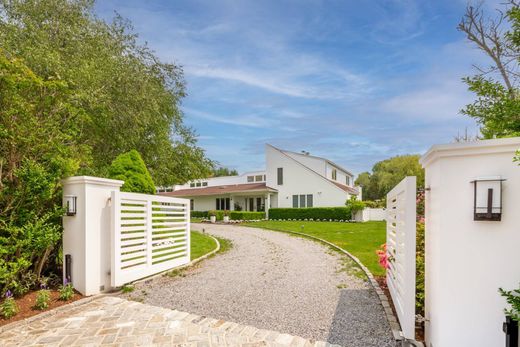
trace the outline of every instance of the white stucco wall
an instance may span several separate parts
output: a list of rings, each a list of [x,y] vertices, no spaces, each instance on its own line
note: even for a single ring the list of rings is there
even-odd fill
[[[322,175],[326,175],[326,161],[320,158],[318,158],[311,156],[296,153],[287,151],[284,151],[284,153],[302,163],[313,170]]]
[[[110,206],[109,201],[112,191],[118,191],[123,181],[84,176],[66,178],[63,182],[63,195],[73,195],[77,197],[77,214],[73,216],[63,216],[63,256],[71,253],[72,263],[72,283],[75,289],[85,295],[92,295],[111,289],[111,279],[110,275],[111,267],[110,249],[111,245],[111,231]]]
[[[427,347],[452,347],[467,346],[478,347],[503,346],[505,338],[502,327],[506,302],[498,293],[499,286],[508,289],[518,288],[520,280],[520,262],[518,258],[520,241],[520,167],[511,161],[516,149],[520,148],[520,137],[470,143],[435,146],[420,160],[426,170],[426,226],[426,321],[426,335]],[[473,221],[473,179],[484,176],[500,176],[506,180],[503,184],[503,208],[502,221]]]
[[[353,176],[352,176],[348,174],[344,171],[335,166],[334,166],[329,163],[327,163],[326,168],[326,176],[327,178],[332,180],[333,179],[332,174],[332,172],[335,168],[337,172],[336,177],[336,181],[341,184],[346,185],[347,185],[346,180],[346,176],[350,177],[349,184],[347,184],[353,188],[354,182]]]
[[[344,206],[345,202],[349,198],[349,194],[340,189],[333,184],[306,167],[287,156],[271,146],[266,145],[265,151],[266,157],[267,187],[268,186],[278,190],[278,196],[277,207],[292,207],[292,195],[309,194],[313,194],[313,207],[323,207]],[[283,167],[283,185],[277,185],[277,168]]]

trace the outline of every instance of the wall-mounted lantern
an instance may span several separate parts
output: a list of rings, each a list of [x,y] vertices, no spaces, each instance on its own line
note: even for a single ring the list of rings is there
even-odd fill
[[[500,221],[502,212],[502,182],[506,180],[498,176],[493,176],[491,177],[481,177],[470,182],[474,184],[474,221]]]
[[[64,202],[65,212],[67,216],[75,216],[77,212],[77,196],[71,195],[65,195],[64,198]]]

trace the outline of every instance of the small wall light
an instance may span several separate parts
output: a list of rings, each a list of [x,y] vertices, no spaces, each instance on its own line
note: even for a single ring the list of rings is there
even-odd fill
[[[502,207],[502,182],[506,180],[498,176],[493,176],[491,177],[484,177],[478,178],[470,182],[474,184],[474,221],[501,221]]]
[[[64,203],[65,211],[67,216],[75,216],[77,211],[77,197],[73,195],[65,195],[64,198]]]

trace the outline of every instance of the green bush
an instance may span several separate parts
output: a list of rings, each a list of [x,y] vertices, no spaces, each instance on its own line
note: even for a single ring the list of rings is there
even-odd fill
[[[43,310],[49,307],[50,299],[50,294],[49,290],[46,289],[42,289],[38,291],[36,299],[35,306],[34,307],[39,310]]]
[[[418,221],[416,231],[416,314],[419,314],[424,317],[425,315],[424,309],[425,293],[425,228],[425,224]]]
[[[67,283],[59,287],[59,300],[66,301],[67,301],[73,298],[74,294],[74,290],[71,283]]]
[[[4,319],[8,319],[12,317],[17,314],[19,310],[17,305],[10,291],[8,291],[5,295],[5,299],[0,306],[0,312],[2,316]]]
[[[230,219],[233,220],[256,220],[265,219],[265,212],[260,212],[240,211],[231,211],[230,214]]]
[[[348,212],[351,216],[355,216],[356,213],[363,210],[366,206],[364,202],[360,200],[358,200],[356,196],[351,196],[349,200],[347,200],[345,204],[349,212]]]
[[[350,220],[351,216],[350,209],[346,207],[315,207],[311,208],[273,208],[269,209],[269,219],[315,219],[326,220]]]
[[[382,199],[378,200],[363,200],[364,203],[367,208],[386,208],[386,199]]]
[[[196,218],[208,218],[208,211],[191,211],[191,217]]]
[[[155,194],[155,186],[151,176],[140,154],[135,150],[131,150],[131,151],[120,155],[114,159],[108,171],[109,178],[116,179],[125,181],[120,191],[150,194]]]

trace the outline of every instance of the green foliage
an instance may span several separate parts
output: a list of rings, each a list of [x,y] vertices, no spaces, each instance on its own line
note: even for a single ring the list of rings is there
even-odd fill
[[[71,284],[69,283],[68,283],[61,286],[60,285],[59,292],[59,300],[66,301],[67,301],[73,298],[74,294],[74,290]]]
[[[513,157],[513,161],[519,163],[520,166],[520,150],[517,150],[514,159]]]
[[[38,291],[35,304],[34,307],[39,310],[43,310],[49,307],[50,299],[50,294],[49,290],[45,289],[42,289]]]
[[[124,184],[121,188],[122,191],[150,194],[155,194],[155,186],[144,162],[139,153],[135,150],[131,150],[130,152],[119,155],[112,163],[108,171],[108,177],[114,179],[123,180]]]
[[[379,162],[374,165],[372,169],[372,173],[365,172],[360,174],[354,184],[361,186],[363,190],[362,196],[363,200],[376,200],[385,199],[388,192],[403,179],[407,176],[417,176],[417,184],[418,188],[424,187],[424,171],[419,162],[420,155],[403,155],[390,158]]]
[[[13,297],[11,296],[6,296],[6,297],[0,306],[0,312],[2,316],[4,319],[8,319],[14,316],[18,313],[19,310],[17,305]]]
[[[363,202],[367,208],[386,208],[386,199],[382,199],[380,200],[374,200],[376,201],[370,200],[363,200]]]
[[[326,220],[351,220],[351,213],[348,207],[314,207],[312,208],[273,208],[269,209],[269,219],[310,219],[317,220],[315,219]]]
[[[214,210],[211,210],[207,212],[208,217],[216,216],[218,215],[218,211]]]
[[[191,231],[191,241],[190,245],[191,250],[190,255],[191,253],[191,260],[196,259],[214,250],[217,246],[215,240],[210,236],[204,233],[197,232],[195,231]]]
[[[514,321],[520,322],[520,288],[509,291],[499,288],[500,295],[506,298],[506,302],[510,305],[510,308],[504,310],[505,314],[509,315]]]
[[[234,169],[230,169],[226,167],[217,167],[219,168],[215,168],[212,172],[211,177],[234,176],[238,176],[238,171]]]
[[[417,223],[416,242],[416,314],[419,314],[424,317],[425,315],[424,309],[425,295],[425,224],[419,222]]]
[[[488,70],[480,69],[477,75],[463,78],[463,82],[467,85],[469,90],[475,94],[476,100],[464,108],[461,113],[475,119],[481,126],[481,132],[484,138],[520,136],[520,92],[517,76],[517,65],[520,61],[520,8],[517,2],[510,1],[505,3],[505,8],[501,10],[502,18],[498,20],[486,19],[479,8],[468,7],[465,17],[459,26],[459,30],[463,31],[471,42],[491,59],[493,64]]]
[[[76,135],[70,139],[71,144],[87,145],[92,162],[81,161],[81,173],[104,177],[111,162],[117,155],[135,149],[142,155],[154,179],[159,185],[166,186],[208,176],[214,164],[205,157],[204,151],[197,146],[194,131],[185,125],[179,103],[186,93],[183,72],[179,65],[162,62],[148,46],[141,43],[130,22],[117,15],[109,24],[95,16],[94,1],[86,0],[0,0],[0,40],[4,49],[14,56],[23,58],[26,65],[45,81],[58,84],[68,92],[58,94],[61,102],[55,103],[53,97],[42,100],[68,110],[55,116],[66,127],[76,126]],[[38,136],[42,145],[55,135],[40,126],[33,126],[31,138]],[[29,103],[28,112],[40,108],[41,103]],[[22,103],[32,96],[20,93]],[[25,109],[17,106],[14,116]]]
[[[260,220],[265,219],[265,212],[244,211],[231,211],[230,214],[230,219],[233,220]]]
[[[191,211],[190,213],[192,218],[208,218],[208,211]]]
[[[349,200],[347,200],[345,204],[349,212],[352,217],[358,212],[363,210],[366,206],[364,202],[360,200],[358,200],[356,196],[351,196]]]
[[[124,293],[129,293],[133,292],[135,288],[134,287],[133,285],[127,284],[125,285],[121,288],[121,291]]]

